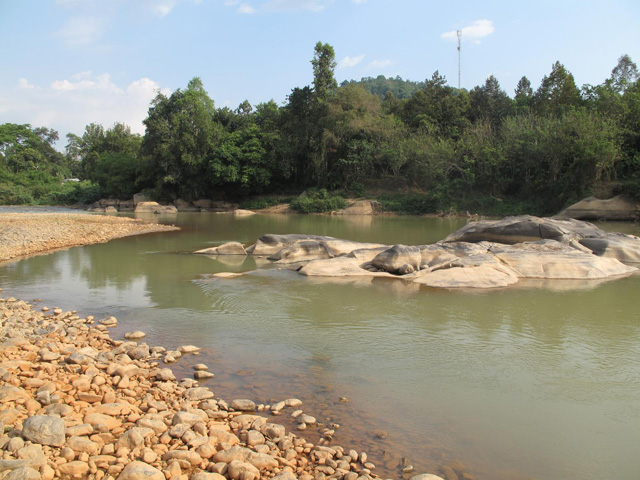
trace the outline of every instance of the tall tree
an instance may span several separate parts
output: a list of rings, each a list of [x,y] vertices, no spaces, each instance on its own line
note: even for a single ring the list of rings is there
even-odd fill
[[[154,173],[156,185],[164,194],[177,195],[190,201],[205,194],[209,185],[206,175],[207,159],[219,141],[221,127],[214,120],[215,109],[213,100],[207,94],[200,79],[196,77],[189,82],[187,89],[183,90],[178,89],[168,97],[160,92],[153,101],[147,117],[144,121],[146,131],[142,147],[145,154],[149,156]]]
[[[488,119],[494,127],[498,127],[502,119],[511,113],[512,109],[513,103],[504,90],[502,90],[498,81],[492,74],[486,80],[484,85],[480,87],[476,87],[469,92],[470,106],[470,115],[472,121],[484,118]]]
[[[530,80],[524,75],[519,81],[516,87],[514,99],[515,103],[515,107],[518,112],[522,112],[527,111],[531,105],[533,97],[533,91]]]
[[[610,79],[613,89],[620,93],[624,93],[626,89],[640,78],[640,74],[637,66],[632,60],[629,55],[625,54],[619,58],[616,67],[613,68]]]
[[[316,42],[314,52],[314,56],[312,60],[314,80],[313,81],[315,96],[322,101],[337,89],[337,83],[334,77],[334,71],[337,64],[335,60],[335,52],[333,47],[327,43]]]
[[[543,77],[541,84],[534,95],[533,102],[537,113],[542,115],[551,114],[559,115],[567,111],[572,107],[576,107],[580,105],[581,101],[580,91],[577,87],[573,75],[558,61],[552,66],[552,70],[548,76]]]

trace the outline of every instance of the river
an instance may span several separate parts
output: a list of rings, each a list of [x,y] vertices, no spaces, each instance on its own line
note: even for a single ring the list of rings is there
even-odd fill
[[[202,355],[184,358],[174,367],[179,374],[190,375],[192,364],[205,362],[217,377],[203,383],[224,399],[251,398],[262,404],[296,396],[304,401],[304,410],[326,424],[338,424],[334,442],[367,453],[382,476],[398,479],[403,456],[416,471],[501,480],[546,479],[619,480],[637,478],[640,470],[640,275],[604,282],[554,281],[543,286],[532,283],[488,291],[436,290],[388,279],[332,280],[305,277],[251,258],[192,256],[191,251],[233,240],[249,244],[265,233],[309,233],[369,242],[416,244],[433,243],[463,225],[466,220],[407,217],[347,217],[280,215],[235,216],[182,213],[175,217],[152,217],[182,227],[182,231],[123,238],[109,243],[69,249],[0,265],[0,285],[9,295],[98,316],[115,315],[120,321],[114,337],[135,329],[147,332],[147,343],[172,348],[188,343],[203,347]],[[210,279],[205,276],[219,271],[256,271],[235,279]],[[605,224],[603,228],[640,235],[638,224]],[[298,433],[314,440],[317,430]]]

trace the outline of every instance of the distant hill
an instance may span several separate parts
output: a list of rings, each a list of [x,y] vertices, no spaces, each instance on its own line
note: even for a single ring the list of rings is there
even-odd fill
[[[360,80],[351,80],[342,82],[341,87],[351,83],[362,85],[368,92],[378,95],[382,99],[386,98],[387,92],[390,92],[399,99],[409,98],[417,91],[424,87],[424,82],[418,82],[407,80],[403,80],[400,76],[386,78],[385,76],[381,75],[374,77],[364,77]]]

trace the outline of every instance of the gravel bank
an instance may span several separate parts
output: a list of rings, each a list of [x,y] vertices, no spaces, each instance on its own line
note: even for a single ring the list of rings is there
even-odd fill
[[[149,223],[138,219],[82,214],[34,213],[8,213],[0,215],[0,262],[14,258],[64,248],[106,242],[113,239],[133,235],[164,231],[178,230],[177,227]]]
[[[222,400],[192,379],[177,380],[169,368],[163,368],[162,357],[197,354],[198,347],[184,346],[171,353],[160,347],[151,347],[143,342],[144,332],[130,332],[124,336],[137,341],[119,341],[111,338],[107,330],[118,323],[112,316],[96,322],[93,317],[80,318],[76,313],[42,307],[37,310],[26,302],[10,298],[0,300],[0,478],[21,479],[85,478],[95,480],[252,480],[272,478],[279,480],[370,480],[378,477],[364,452],[349,451],[324,439],[314,445],[277,423],[271,415],[290,414],[300,419],[300,425],[315,425],[316,419],[302,412],[302,401],[289,398],[272,405],[257,405],[249,399]],[[206,379],[207,365],[198,365],[194,376]],[[441,477],[421,475],[418,480],[435,480]]]

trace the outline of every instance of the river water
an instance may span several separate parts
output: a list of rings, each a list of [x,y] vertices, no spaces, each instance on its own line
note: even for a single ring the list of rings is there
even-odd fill
[[[463,225],[465,220],[406,217],[353,217],[258,215],[249,217],[184,213],[159,220],[179,225],[183,231],[124,238],[105,244],[69,249],[0,265],[0,284],[5,294],[94,315],[115,315],[121,324],[112,335],[119,339],[125,331],[144,330],[149,344],[173,348],[187,343],[204,347],[201,355],[181,359],[174,369],[186,377],[194,363],[206,363],[217,377],[204,383],[223,399],[250,398],[261,404],[296,396],[304,401],[304,410],[326,424],[337,423],[335,443],[367,453],[381,475],[398,479],[403,456],[416,471],[499,480],[544,479],[620,480],[638,478],[640,467],[640,275],[604,282],[552,282],[485,291],[436,290],[387,279],[353,281],[309,278],[252,258],[215,258],[189,254],[195,250],[233,240],[249,244],[265,233],[311,233],[368,242],[418,244],[435,242]],[[235,279],[210,279],[205,276],[219,271],[256,271]],[[604,224],[605,229],[640,234],[640,226],[632,224]],[[316,441],[316,428],[299,434]],[[285,415],[276,421],[289,423]]]

